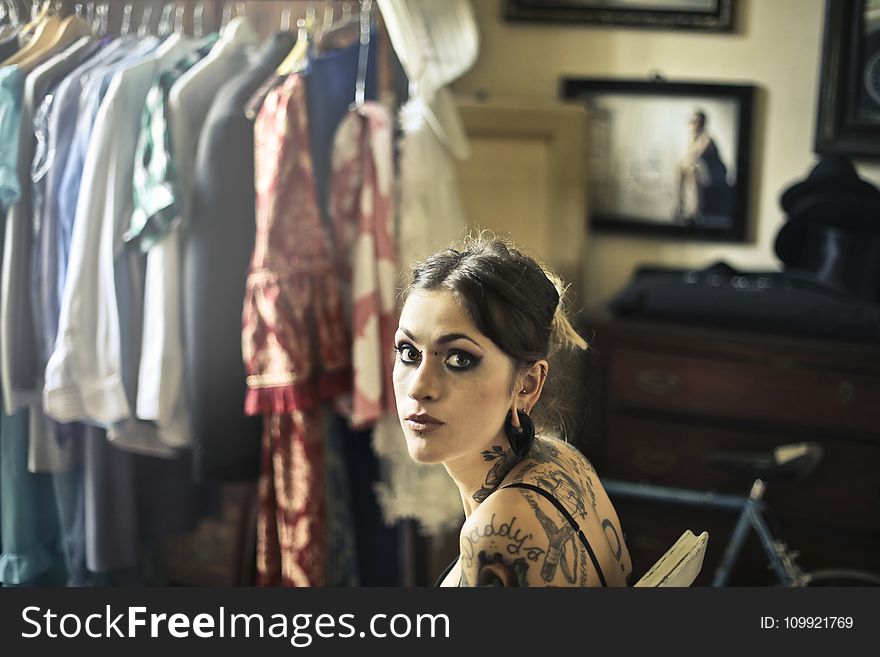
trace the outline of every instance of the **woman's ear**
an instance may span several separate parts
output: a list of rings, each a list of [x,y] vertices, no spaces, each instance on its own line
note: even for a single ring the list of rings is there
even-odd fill
[[[516,407],[529,414],[539,400],[549,369],[549,365],[547,360],[538,360],[532,364],[530,368],[518,379],[519,383],[519,389],[516,396]]]

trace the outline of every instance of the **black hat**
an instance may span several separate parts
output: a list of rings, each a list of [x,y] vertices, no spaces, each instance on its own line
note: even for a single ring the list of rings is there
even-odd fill
[[[823,156],[807,179],[791,186],[782,194],[781,204],[788,214],[788,220],[778,234],[775,243],[775,252],[786,266],[786,272],[804,278],[843,294],[870,300],[879,300],[880,284],[880,189],[859,177],[849,160],[841,155]]]
[[[853,197],[880,204],[880,189],[859,177],[850,160],[843,155],[823,155],[806,179],[791,186],[782,193],[781,200],[782,207],[791,218],[796,214],[797,206],[808,200],[817,200],[827,195],[831,198],[839,196]]]

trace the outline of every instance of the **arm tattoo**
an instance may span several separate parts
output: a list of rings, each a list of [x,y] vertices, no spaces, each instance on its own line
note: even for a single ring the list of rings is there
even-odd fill
[[[472,528],[461,540],[460,552],[461,566],[460,586],[527,586],[527,578],[529,562],[536,562],[546,552],[541,548],[527,543],[532,537],[532,533],[524,533],[522,528],[517,526],[517,517],[513,516],[509,522],[497,522],[495,513],[489,522]],[[505,555],[515,558],[512,562],[505,559]],[[476,581],[472,576],[476,566]]]
[[[505,562],[501,554],[497,552],[490,558],[485,551],[481,551],[478,556],[479,561],[477,586],[528,587],[527,577],[529,565],[524,558],[518,558],[510,566]]]
[[[463,537],[460,550],[463,566],[468,568],[472,567],[475,554],[477,554],[479,547],[486,545],[494,550],[503,549],[506,554],[519,557],[523,556],[530,561],[536,561],[545,552],[542,548],[532,545],[526,545],[527,541],[533,537],[531,533],[523,534],[523,529],[516,527],[517,519],[514,515],[509,522],[496,523],[496,514],[493,513],[489,522],[481,526],[476,526]]]
[[[536,501],[531,495],[525,494],[528,503],[535,513],[536,517],[544,529],[549,542],[549,547],[541,571],[541,577],[548,582],[552,581],[555,577],[557,566],[561,567],[563,576],[570,583],[574,583],[577,578],[574,565],[569,566],[566,545],[571,540],[573,549],[573,554],[577,555],[577,549],[574,543],[574,529],[565,519],[559,527],[541,510]]]
[[[557,447],[547,440],[536,444],[529,454],[529,458],[534,461],[535,467],[529,469],[527,473],[534,477],[536,485],[546,490],[562,501],[568,501],[569,510],[573,515],[585,520],[587,516],[586,505],[583,497],[582,486],[566,471],[573,469],[585,481],[591,504],[595,512],[596,504],[595,494],[590,478],[584,474],[577,459],[563,457]],[[528,470],[523,469],[515,478],[515,482],[522,482]]]
[[[521,587],[528,587],[527,575],[529,566],[524,558],[518,558],[511,564],[507,564],[501,554],[496,552],[490,559],[485,550],[478,553],[478,562],[476,586]],[[474,585],[467,576],[467,571],[462,567],[459,585],[461,587],[469,587]]]

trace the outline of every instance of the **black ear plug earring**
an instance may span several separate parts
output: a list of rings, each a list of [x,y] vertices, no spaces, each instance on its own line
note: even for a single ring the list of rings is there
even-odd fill
[[[519,420],[520,428],[513,427],[512,418],[513,411],[509,412],[504,425],[504,430],[512,449],[518,458],[522,459],[527,455],[534,441],[535,435],[534,425],[529,415],[523,410],[517,410],[517,416]]]

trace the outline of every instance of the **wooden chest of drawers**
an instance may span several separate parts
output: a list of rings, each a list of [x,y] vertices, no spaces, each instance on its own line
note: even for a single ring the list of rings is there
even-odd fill
[[[603,477],[698,489],[745,494],[750,484],[704,465],[704,457],[713,450],[764,451],[786,442],[819,441],[824,449],[824,458],[814,473],[803,481],[770,483],[766,496],[785,539],[799,551],[802,566],[807,569],[835,566],[880,570],[880,345],[808,339],[641,320],[615,319],[603,314],[590,314],[579,319],[578,328],[594,348],[583,360],[588,409],[582,430],[582,447]],[[733,528],[734,514],[664,504],[621,500],[617,505],[638,576],[686,529],[710,531],[709,549],[698,584],[708,584]],[[773,582],[757,540],[751,538],[733,574],[731,585],[761,585]]]

